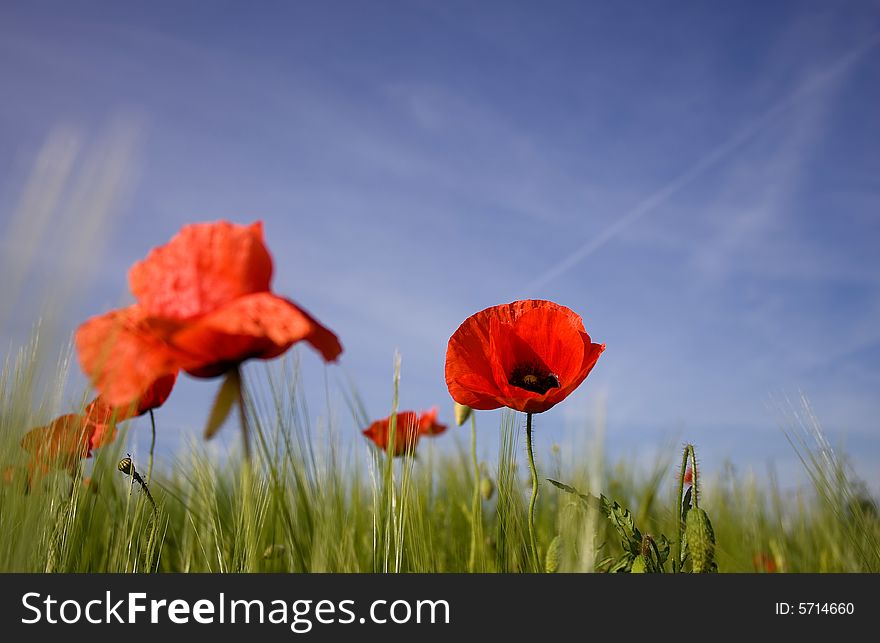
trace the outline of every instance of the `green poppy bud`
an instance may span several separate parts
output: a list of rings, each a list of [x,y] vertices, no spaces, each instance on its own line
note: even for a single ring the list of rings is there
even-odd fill
[[[705,573],[713,571],[715,540],[713,528],[706,512],[700,508],[695,507],[690,509],[687,515],[685,534],[688,548],[691,557],[693,573]]]
[[[480,492],[483,499],[487,501],[491,499],[494,493],[495,486],[491,478],[487,477],[483,477],[480,481]]]
[[[454,416],[456,424],[459,426],[463,425],[469,418],[473,410],[469,407],[455,402],[454,405]]]

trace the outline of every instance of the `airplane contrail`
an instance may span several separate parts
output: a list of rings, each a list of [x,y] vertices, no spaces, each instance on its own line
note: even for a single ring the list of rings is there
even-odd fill
[[[530,295],[565,273],[606,244],[634,222],[654,210],[709,169],[752,138],[771,123],[778,116],[812,94],[822,89],[834,79],[849,68],[880,43],[880,32],[877,32],[862,45],[854,49],[826,68],[816,73],[790,94],[747,123],[730,137],[660,189],[648,196],[614,222],[526,286],[525,293]]]

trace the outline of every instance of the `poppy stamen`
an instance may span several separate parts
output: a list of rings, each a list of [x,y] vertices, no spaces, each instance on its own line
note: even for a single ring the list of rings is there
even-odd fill
[[[543,395],[551,389],[560,387],[559,379],[557,375],[548,371],[547,369],[535,364],[517,364],[513,369],[508,381],[510,385]]]

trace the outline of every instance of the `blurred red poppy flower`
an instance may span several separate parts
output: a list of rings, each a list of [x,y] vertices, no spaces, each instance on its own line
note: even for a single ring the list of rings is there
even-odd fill
[[[83,410],[82,414],[64,414],[47,425],[30,430],[23,437],[21,443],[23,448],[30,453],[29,473],[46,473],[54,467],[72,472],[80,460],[91,457],[93,450],[113,442],[117,434],[117,424],[161,406],[170,394],[177,377],[177,372],[157,379],[136,403],[123,407],[113,407],[101,396],[96,397]]]
[[[604,344],[592,343],[580,317],[570,309],[550,301],[538,300],[524,300],[487,308],[466,319],[450,338],[447,349],[445,374],[449,392],[456,402],[474,409],[487,410],[505,407],[528,413],[539,413],[549,409],[567,397],[584,381],[605,348]]]
[[[417,444],[422,436],[435,436],[445,431],[447,426],[437,422],[437,409],[433,409],[418,414],[414,411],[405,411],[397,413],[393,450],[393,455],[398,456],[414,452]],[[392,415],[388,417],[374,422],[362,433],[373,442],[382,450],[387,451],[391,435],[391,423]]]
[[[78,414],[65,414],[53,420],[50,424],[30,430],[22,438],[21,445],[31,456],[29,466],[31,472],[48,473],[49,469],[56,468],[73,472],[80,460],[90,456],[93,449],[111,441],[115,435],[115,430],[105,431],[103,425],[90,426],[85,416]]]
[[[250,358],[268,359],[282,354],[295,343],[305,339],[328,361],[334,361],[343,350],[336,336],[293,302],[271,293],[272,261],[263,239],[262,224],[240,225],[222,222],[187,225],[166,245],[153,249],[144,260],[135,264],[129,272],[130,287],[137,300],[135,305],[92,318],[78,328],[76,342],[81,365],[108,404],[122,408],[141,398],[161,378],[182,369],[195,377],[214,377],[228,373]]]

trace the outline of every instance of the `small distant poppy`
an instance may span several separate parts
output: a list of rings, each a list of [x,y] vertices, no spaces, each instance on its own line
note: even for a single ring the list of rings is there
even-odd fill
[[[753,560],[754,571],[766,573],[774,573],[778,571],[778,568],[776,562],[773,557],[768,554],[763,552],[759,552],[754,555]]]
[[[395,438],[392,455],[397,456],[413,453],[419,440],[423,436],[435,436],[445,431],[447,426],[437,422],[437,410],[436,408],[418,414],[414,411],[405,411],[397,413],[396,418]],[[382,450],[387,451],[391,435],[391,423],[392,415],[388,417],[374,422],[362,433],[373,442]]]
[[[81,365],[108,404],[123,408],[142,396],[161,378],[182,369],[195,377],[216,377],[237,369],[240,364],[250,358],[267,359],[281,355],[296,342],[305,340],[318,350],[326,361],[335,361],[343,349],[336,336],[293,302],[271,293],[272,261],[263,239],[262,224],[240,225],[222,221],[184,226],[168,244],[152,250],[144,260],[135,264],[128,273],[130,286],[137,304],[89,319],[76,331],[76,343]]]
[[[447,349],[445,373],[449,392],[456,402],[474,409],[487,410],[505,407],[528,413],[538,413],[548,410],[571,394],[587,377],[605,348],[604,344],[592,343],[580,317],[570,309],[550,301],[538,300],[524,300],[487,308],[466,319],[450,338]]]

